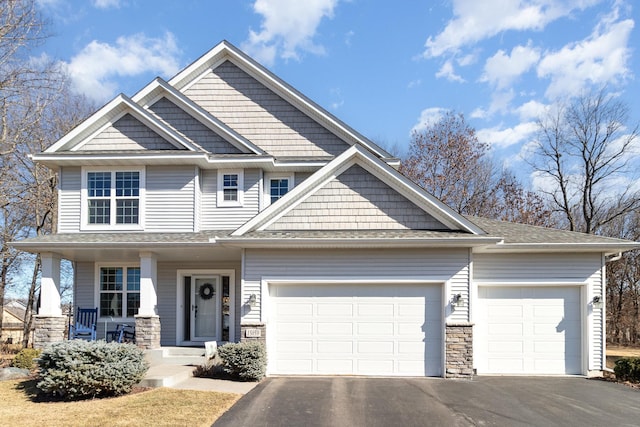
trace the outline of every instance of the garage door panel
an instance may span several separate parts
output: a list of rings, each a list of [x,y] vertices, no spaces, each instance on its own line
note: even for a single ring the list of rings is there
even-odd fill
[[[317,353],[322,354],[351,354],[354,352],[353,341],[317,341]],[[312,351],[310,348],[308,352]]]
[[[441,285],[390,285],[344,284],[340,285],[279,285],[270,287],[270,316],[268,327],[269,372],[273,374],[341,374],[364,375],[403,375],[407,376],[442,375],[442,320]],[[285,310],[283,320],[280,308],[290,304],[304,305],[304,310]],[[301,341],[305,343],[298,346],[291,345],[288,341]],[[286,287],[296,287],[296,291],[280,291]],[[283,360],[296,360],[290,367]]]
[[[581,373],[581,334],[580,288],[574,287],[525,286],[521,287],[499,287],[483,286],[478,289],[478,305],[475,330],[474,356],[478,373],[519,374],[574,374]]]
[[[303,315],[311,315],[313,311],[313,305],[311,304],[298,303],[292,302],[294,303],[279,303],[276,308],[278,313],[279,318],[295,317]]]
[[[316,324],[317,330],[316,328],[318,337],[329,336],[349,336],[353,335],[353,324],[345,322],[319,322]]]
[[[308,353],[313,351],[313,343],[311,340],[307,341],[299,340],[293,341],[280,341],[279,344],[280,351],[284,354],[293,354]]]
[[[335,303],[328,303],[317,303],[317,315],[320,317],[328,317],[332,318],[336,316],[344,316],[351,317],[353,314],[353,304]]]

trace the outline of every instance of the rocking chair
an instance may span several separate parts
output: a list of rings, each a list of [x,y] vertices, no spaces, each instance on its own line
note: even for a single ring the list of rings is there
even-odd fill
[[[89,341],[96,341],[96,326],[97,322],[98,308],[90,309],[85,309],[78,307],[77,314],[74,320],[74,324],[69,327],[69,339],[81,339]]]

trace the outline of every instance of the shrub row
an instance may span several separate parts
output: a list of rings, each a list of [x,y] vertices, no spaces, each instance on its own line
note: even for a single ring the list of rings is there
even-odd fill
[[[26,348],[19,351],[15,356],[10,366],[17,368],[30,370],[31,371],[35,369],[36,365],[35,361],[40,355],[40,350],[31,348]]]
[[[640,357],[627,357],[617,360],[614,367],[614,372],[618,380],[625,381],[636,382],[640,382]]]
[[[43,393],[52,397],[70,400],[99,397],[123,395],[130,392],[134,386],[142,380],[148,368],[148,364],[145,360],[143,351],[132,344],[107,343],[103,341],[90,342],[79,340],[73,340],[53,344],[43,351],[38,361],[40,369],[40,379],[37,386]]]

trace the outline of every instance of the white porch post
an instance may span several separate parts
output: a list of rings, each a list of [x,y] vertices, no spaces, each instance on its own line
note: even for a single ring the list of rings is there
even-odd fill
[[[66,318],[62,314],[59,287],[60,289],[60,266],[61,258],[56,254],[46,252],[40,254],[41,264],[40,305],[38,309],[38,313],[34,318],[34,337],[33,344],[35,348],[43,348],[52,343],[64,340]]]
[[[136,329],[136,342],[139,347],[146,349],[152,349],[159,348],[161,344],[161,326],[157,308],[157,257],[151,252],[140,252],[140,305],[138,313],[135,317]]]
[[[157,316],[157,261],[155,255],[149,252],[142,252],[140,255],[140,306],[138,311],[138,315],[143,316]]]
[[[39,316],[62,316],[60,293],[60,267],[61,259],[58,255],[51,253],[41,253],[41,288],[40,306],[38,312]]]

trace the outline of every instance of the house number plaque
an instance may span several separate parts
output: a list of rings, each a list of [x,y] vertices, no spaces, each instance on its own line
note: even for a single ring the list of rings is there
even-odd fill
[[[261,330],[259,329],[246,329],[245,332],[245,337],[250,338],[257,338],[261,337]]]

